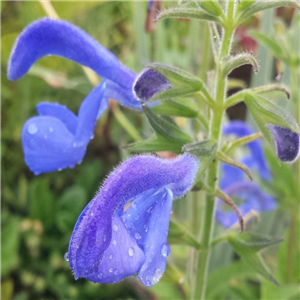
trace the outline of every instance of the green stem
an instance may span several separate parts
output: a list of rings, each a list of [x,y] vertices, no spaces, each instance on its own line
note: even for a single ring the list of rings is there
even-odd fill
[[[220,62],[223,57],[229,55],[234,28],[229,25],[233,23],[234,13],[234,1],[227,0],[227,21],[224,26],[223,33],[219,55],[217,59],[217,70],[215,90],[215,99],[216,103],[210,125],[209,137],[217,141],[220,147],[220,139],[221,127],[224,110],[224,102],[226,97],[227,79],[222,77],[221,66]],[[212,233],[213,235],[214,223],[215,197],[211,195],[207,195],[206,198],[205,208],[202,221],[202,225],[199,242],[201,245],[201,253],[198,253],[196,274],[195,278],[193,294],[193,299],[206,299],[206,286],[211,249]],[[217,186],[218,164],[217,160],[212,163],[209,169],[207,179],[207,184],[212,190],[216,190]]]

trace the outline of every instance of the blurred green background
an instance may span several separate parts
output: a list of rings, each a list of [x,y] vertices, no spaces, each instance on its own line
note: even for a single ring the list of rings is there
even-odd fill
[[[34,299],[180,299],[185,297],[183,283],[174,281],[174,273],[179,272],[185,273],[189,250],[187,246],[173,245],[170,261],[179,268],[175,270],[170,267],[160,283],[148,290],[131,277],[116,285],[97,285],[83,279],[75,281],[64,257],[73,227],[82,209],[93,197],[101,182],[119,161],[129,154],[125,151],[118,147],[134,141],[117,121],[111,108],[97,123],[94,139],[90,142],[83,163],[74,168],[35,177],[27,168],[23,159],[22,145],[20,140],[22,127],[26,120],[36,114],[35,106],[41,101],[60,102],[76,113],[81,102],[93,87],[78,64],[56,57],[47,57],[39,61],[26,76],[17,82],[9,82],[6,78],[7,61],[14,41],[27,24],[47,15],[39,1],[1,1],[1,97],[2,101],[1,124],[2,193],[1,282],[1,299],[29,300]],[[184,20],[164,20],[158,24],[154,33],[145,33],[144,28],[147,2],[103,1],[54,1],[53,5],[60,18],[70,21],[84,30],[119,57],[121,61],[134,71],[139,72],[147,62],[157,61],[183,68],[205,79],[207,71],[213,68],[206,23]],[[295,291],[299,277],[299,249],[296,244],[299,239],[299,225],[291,233],[288,229],[291,209],[299,208],[299,204],[289,206],[289,189],[278,174],[284,172],[287,181],[294,176],[288,167],[279,168],[272,155],[268,156],[273,167],[274,184],[265,187],[271,191],[276,199],[281,199],[280,209],[275,212],[266,213],[264,218],[251,225],[257,230],[294,240],[291,251],[286,243],[268,252],[267,262],[280,280],[289,284],[286,288]],[[255,275],[241,265],[227,244],[214,250],[209,283],[211,299],[276,299],[278,291],[265,280],[259,281]],[[274,81],[274,59],[266,49],[258,45],[258,52],[263,68],[252,84],[256,85]],[[173,218],[187,224],[198,200],[193,194],[186,199],[175,203]],[[143,138],[150,135],[150,129],[142,114],[121,109]],[[250,85],[251,69],[241,69],[235,76]],[[230,117],[244,119],[246,114],[244,106],[240,105],[230,112]],[[242,51],[244,34],[236,37],[234,52]],[[288,281],[285,267],[291,254],[296,265],[292,263]],[[244,26],[262,26],[257,19],[252,19]],[[275,15],[273,10],[264,15],[270,22],[274,21]],[[289,83],[289,72],[285,71],[282,81]],[[266,23],[261,30],[271,31],[270,23]],[[163,8],[175,3],[163,1]],[[222,232],[223,228],[217,227],[216,233]],[[288,294],[279,299],[289,299]]]

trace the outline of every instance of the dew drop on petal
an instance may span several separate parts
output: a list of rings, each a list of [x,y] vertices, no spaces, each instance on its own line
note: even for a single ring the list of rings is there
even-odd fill
[[[94,139],[94,135],[93,133],[90,137],[91,140]]]
[[[110,261],[113,257],[113,255],[111,253],[109,256]]]
[[[75,142],[73,142],[73,147],[76,148],[77,147],[77,143]]]
[[[113,245],[116,245],[118,243],[116,242],[118,241],[114,240],[112,241]]]
[[[53,132],[54,131],[53,127],[50,126],[49,128],[49,132]]]
[[[104,234],[103,238],[103,242],[107,241],[106,240],[106,236]]]
[[[114,273],[116,275],[118,275],[118,270],[115,270]]]
[[[112,273],[113,272],[113,268],[109,268],[109,272]]]
[[[101,271],[98,275],[98,277],[100,280],[103,276],[103,273]]]
[[[134,236],[136,237],[134,238],[138,240],[141,239],[141,236],[139,232],[136,232]]]
[[[116,231],[118,231],[118,227],[115,223],[113,226],[113,230]]]
[[[151,283],[148,279],[146,282],[146,286],[149,286],[147,287],[151,286]]]
[[[35,134],[38,130],[37,126],[35,125],[37,124],[32,123],[30,125],[29,123],[28,129],[28,133],[31,134]]]
[[[68,262],[69,260],[68,252],[67,251],[64,255],[64,260]]]
[[[130,247],[128,250],[129,257],[130,255],[132,257],[133,256],[135,251],[134,248]]]
[[[161,248],[161,252],[162,256],[166,257],[169,256],[170,252],[170,248],[168,244],[166,243],[164,243]]]

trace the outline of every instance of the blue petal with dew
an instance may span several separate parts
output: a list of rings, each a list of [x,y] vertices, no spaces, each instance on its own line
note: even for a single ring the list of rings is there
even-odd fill
[[[192,186],[199,164],[197,158],[189,154],[184,154],[169,160],[150,155],[143,155],[131,157],[118,166],[109,176],[101,189],[80,216],[73,231],[69,246],[69,252],[70,266],[74,273],[76,279],[80,277],[86,277],[96,272],[99,265],[103,259],[104,254],[110,243],[112,238],[112,220],[117,216],[122,215],[123,206],[133,199],[151,190],[158,190],[165,188],[171,191],[174,198],[178,198],[184,195]]]

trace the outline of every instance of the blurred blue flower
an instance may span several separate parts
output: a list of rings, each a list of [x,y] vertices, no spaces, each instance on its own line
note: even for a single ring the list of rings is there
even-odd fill
[[[276,208],[277,204],[273,197],[263,192],[260,187],[256,184],[249,182],[244,182],[240,181],[227,187],[224,191],[227,195],[236,200],[243,200],[242,204],[238,205],[238,208],[242,216],[244,216],[252,210],[258,212],[268,211]],[[226,205],[219,199],[217,200],[216,218],[217,222],[224,227],[228,228],[232,226],[239,221],[234,211],[224,211],[222,207]]]
[[[248,179],[243,171],[235,167],[225,164],[221,164],[222,174],[220,186],[223,191],[231,197],[243,201],[241,205],[237,205],[242,216],[244,216],[252,210],[259,212],[266,211],[274,209],[277,205],[276,201],[269,195],[263,192],[259,186],[254,183],[247,182]],[[245,146],[248,150],[249,153],[243,156],[238,161],[242,163],[249,169],[257,172],[260,177],[267,181],[271,181],[271,175],[264,155],[262,146],[260,140],[255,140]],[[234,134],[238,139],[239,138],[255,133],[245,122],[239,121],[232,121],[223,127],[223,133],[225,136]],[[224,211],[223,209],[225,205],[220,199],[217,200],[216,220],[223,226],[227,228],[235,224],[239,220],[233,211]]]
[[[85,154],[87,145],[92,137],[98,114],[104,111],[107,107],[101,102],[105,89],[105,81],[95,88],[91,92],[82,103],[79,110],[78,117],[66,107],[59,104],[44,102],[38,104],[37,109],[39,116],[33,117],[28,120],[23,127],[22,134],[22,140],[25,157],[25,161],[31,171],[37,175],[44,172],[58,171],[69,167],[73,168],[76,164],[81,162]]]
[[[37,106],[39,116],[31,118],[25,123],[22,133],[22,139],[26,165],[36,174],[59,170],[73,166],[82,160],[89,140],[94,128],[96,121],[108,107],[108,99],[113,98],[126,107],[137,109],[141,109],[140,102],[135,100],[132,93],[132,87],[136,74],[119,62],[115,55],[102,46],[82,30],[66,21],[54,20],[45,18],[34,22],[27,26],[17,39],[10,56],[7,75],[10,80],[17,80],[27,73],[30,68],[36,61],[45,56],[54,55],[69,59],[90,68],[105,79],[105,84],[99,84],[87,97],[81,105],[78,118],[66,108],[58,104],[42,103]]]
[[[256,140],[249,143],[245,146],[249,152],[238,160],[250,170],[258,173],[260,177],[267,181],[270,181],[271,177],[270,171],[267,164],[263,151],[262,145],[260,140]],[[231,166],[222,163],[222,173],[223,175],[220,184],[221,188],[223,189],[232,184],[246,179],[245,173],[241,170]],[[234,135],[238,138],[241,138],[252,134],[255,132],[245,122],[241,121],[232,121],[223,126],[223,133],[225,136]]]
[[[70,267],[75,275],[75,279],[82,277],[94,282],[103,283],[114,283],[120,281],[129,276],[136,274],[144,285],[151,286],[159,281],[166,268],[166,259],[170,252],[170,248],[167,243],[167,239],[171,209],[173,199],[181,197],[191,188],[199,165],[198,160],[190,154],[184,154],[172,159],[164,159],[151,155],[143,155],[131,157],[116,168],[109,176],[95,197],[85,208],[76,222],[69,245],[68,255]],[[131,203],[127,210],[124,205]]]

